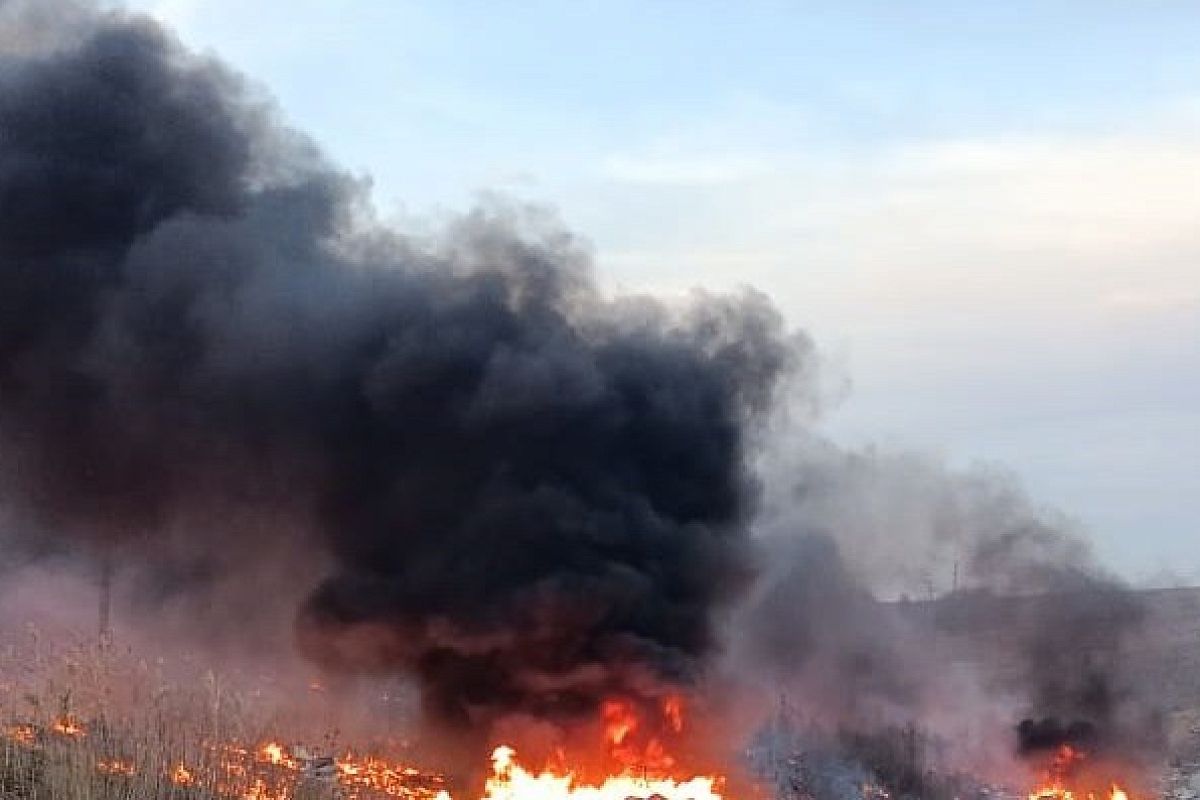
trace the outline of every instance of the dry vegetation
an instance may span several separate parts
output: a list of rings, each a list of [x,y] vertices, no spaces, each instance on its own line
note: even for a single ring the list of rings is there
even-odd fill
[[[316,731],[321,723],[289,717],[271,697],[265,677],[258,686],[245,675],[226,675],[194,666],[186,657],[173,661],[139,658],[132,649],[80,640],[66,648],[50,642],[31,626],[0,648],[0,712],[4,735],[0,740],[0,797],[67,800],[90,798],[186,798],[231,797],[273,800],[332,797],[397,796],[429,800],[441,787],[435,780],[406,771],[395,762],[355,755],[333,728],[302,743],[278,737],[280,732]],[[374,752],[397,749],[397,743],[377,741],[366,744]],[[320,707],[318,702],[296,704]]]

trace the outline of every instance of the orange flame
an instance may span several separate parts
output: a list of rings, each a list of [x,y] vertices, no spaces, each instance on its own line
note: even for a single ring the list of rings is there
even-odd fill
[[[180,786],[191,786],[195,784],[195,779],[192,773],[184,764],[180,763],[175,766],[171,772],[170,778],[173,783]]]
[[[677,734],[682,732],[684,724],[683,715],[683,702],[682,697],[675,695],[669,695],[664,699],[662,707],[663,715],[672,731]]]
[[[86,731],[81,722],[74,718],[68,715],[64,715],[55,720],[51,727],[52,731],[57,734],[68,737],[75,738],[86,736]]]
[[[1042,786],[1029,793],[1028,800],[1075,800],[1075,792],[1059,784]],[[1117,784],[1113,784],[1107,795],[1099,797],[1093,792],[1088,792],[1086,796],[1087,800],[1130,800],[1128,793]]]
[[[620,748],[633,733],[637,730],[639,721],[631,704],[619,699],[608,699],[602,705],[601,711],[604,723],[604,733],[606,741],[611,749]]]
[[[37,736],[36,729],[31,725],[27,724],[11,725],[5,732],[5,737],[11,741],[24,745],[32,745],[36,743]]]
[[[722,800],[724,777],[714,774],[680,773],[667,746],[685,727],[683,698],[667,695],[657,706],[662,719],[639,716],[643,709],[633,701],[613,697],[601,707],[602,746],[599,751],[611,760],[598,774],[590,771],[598,765],[586,759],[574,763],[560,747],[557,759],[538,769],[521,764],[513,747],[501,745],[492,753],[492,771],[481,800],[624,800],[656,796],[661,800]],[[304,748],[269,739],[253,746],[230,742],[209,742],[203,745],[213,760],[201,770],[178,761],[164,770],[164,776],[177,787],[201,787],[233,800],[294,800],[302,781],[327,781],[346,800],[384,796],[406,800],[452,800],[441,775],[378,757],[347,752],[338,757],[312,758]],[[42,730],[32,725],[13,725],[2,731],[8,739],[36,749],[48,745]],[[132,779],[142,771],[133,761],[107,757],[94,763],[98,773]],[[44,731],[75,741],[87,735],[83,722],[64,714]],[[1108,800],[1129,800],[1115,795]]]
[[[1129,800],[1128,792],[1113,782],[1108,792],[1097,792],[1090,788],[1080,788],[1078,784],[1095,786],[1095,780],[1085,781],[1080,779],[1079,772],[1089,759],[1088,753],[1069,744],[1064,744],[1054,752],[1049,762],[1042,785],[1029,794],[1029,800],[1074,800],[1077,796],[1087,800]]]
[[[722,800],[720,779],[710,776],[700,776],[681,781],[668,778],[649,779],[641,778],[627,772],[606,778],[598,784],[586,784],[579,782],[573,772],[557,772],[546,770],[536,773],[529,771],[517,762],[516,753],[511,747],[499,746],[492,753],[493,773],[486,783],[484,800],[623,800],[656,796],[669,800]]]
[[[666,772],[675,766],[676,760],[668,751],[661,738],[652,734],[655,730],[663,734],[677,735],[682,732],[684,725],[684,712],[683,699],[677,695],[667,695],[660,704],[661,722],[645,725],[634,703],[622,698],[611,698],[602,703],[601,712],[605,740],[610,758],[619,766],[625,768],[636,768],[642,771]]]

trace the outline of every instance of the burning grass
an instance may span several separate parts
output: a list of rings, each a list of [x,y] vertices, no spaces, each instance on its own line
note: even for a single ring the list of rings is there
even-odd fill
[[[1028,800],[1130,800],[1130,791],[1119,782],[1120,778],[1114,775],[1115,766],[1102,760],[1096,763],[1088,752],[1069,744],[1064,744],[1054,750],[1046,760],[1039,785],[1028,794]]]
[[[385,800],[450,800],[452,787],[444,775],[422,767],[406,742],[375,732],[352,744],[335,733],[314,734],[325,723],[318,710],[326,699],[326,689],[318,681],[303,681],[308,720],[279,712],[262,688],[213,673],[135,657],[131,651],[81,642],[65,649],[52,647],[31,627],[22,642],[11,642],[0,653],[0,797],[33,800],[133,799],[212,800]],[[601,726],[609,772],[577,769],[561,756],[537,767],[523,762],[513,747],[499,745],[477,795],[490,800],[616,800],[652,796],[668,800],[721,800],[723,778],[681,773],[664,745],[627,702],[615,700],[605,705]],[[663,730],[678,733],[685,723],[682,698],[668,696],[662,704]],[[282,735],[306,730],[314,735],[298,739]]]
[[[191,747],[181,738],[173,741],[159,737],[153,729],[118,732],[99,721],[92,727],[73,720],[69,726],[14,725],[0,747],[0,789],[5,795],[26,798],[245,798],[249,800],[283,800],[330,797],[351,798],[390,797],[430,800],[446,795],[441,777],[381,758],[345,752],[334,758],[315,757],[299,746],[286,746],[272,742],[252,747],[233,742],[215,743],[196,740]]]
[[[355,725],[355,740],[343,738],[333,718],[322,716],[321,707],[340,704],[323,685],[307,676],[282,691],[309,716],[303,719],[278,710],[288,706],[255,681],[136,657],[132,651],[81,642],[64,650],[48,646],[32,627],[21,640],[0,649],[0,800],[103,800],[160,798],[174,800],[459,800],[478,797],[484,800],[713,800],[782,797],[806,800],[964,800],[987,797],[1017,800],[1140,800],[1146,793],[1112,781],[1100,786],[1081,767],[1094,767],[1073,751],[1049,760],[1045,776],[997,791],[962,776],[926,769],[928,743],[913,727],[862,734],[841,733],[833,746],[796,752],[794,738],[777,735],[761,785],[731,790],[724,770],[690,770],[679,738],[694,724],[683,696],[665,696],[657,713],[616,697],[604,703],[597,718],[594,759],[571,758],[559,749],[535,763],[504,744],[493,749],[490,766],[470,789],[423,765],[430,763],[406,741],[387,734],[405,727],[392,710],[381,726]]]
[[[81,643],[62,649],[45,644],[37,630],[30,628],[21,641],[9,641],[0,653],[0,716],[4,721],[0,743],[0,797],[65,800],[89,798],[139,798],[280,800],[397,798],[432,800],[445,796],[445,782],[441,775],[416,769],[406,757],[403,741],[373,740],[358,750],[331,734],[299,742],[279,738],[276,731],[312,729],[276,712],[264,712],[263,689],[207,671],[198,672],[159,660],[140,659],[127,651]]]

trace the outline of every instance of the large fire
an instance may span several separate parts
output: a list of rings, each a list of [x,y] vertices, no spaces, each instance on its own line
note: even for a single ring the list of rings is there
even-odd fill
[[[562,756],[538,770],[532,770],[519,762],[515,749],[506,745],[497,746],[492,755],[492,773],[486,782],[484,800],[620,800],[655,797],[665,800],[722,800],[726,779],[718,774],[692,774],[679,768],[678,761],[656,730],[668,735],[678,735],[684,730],[684,701],[679,695],[670,695],[662,700],[659,710],[661,719],[651,722],[641,716],[632,702],[619,698],[610,699],[602,705],[601,712],[608,770],[600,780],[589,781]]]
[[[516,762],[516,753],[511,747],[500,746],[493,753],[493,773],[486,783],[485,800],[622,800],[657,796],[669,800],[721,800],[720,779],[710,776],[701,776],[683,780],[668,778],[649,778],[625,772],[606,778],[596,786],[578,782],[571,772],[565,773],[548,769],[535,773],[528,770]]]
[[[661,702],[662,725],[651,725],[637,713],[633,702],[612,698],[601,709],[605,774],[593,780],[590,771],[574,767],[561,749],[545,764],[537,768],[521,762],[514,746],[495,746],[480,800],[624,800],[653,797],[657,800],[722,800],[725,778],[717,774],[697,775],[681,770],[654,729],[679,734],[685,725],[683,699],[672,695]],[[353,800],[387,796],[404,800],[452,800],[444,776],[379,756],[345,752],[335,757],[313,757],[304,747],[267,740],[251,747],[234,741],[204,745],[210,757],[203,763],[173,762],[157,767],[161,779],[177,786],[206,788],[221,796],[243,800],[293,800],[301,785],[325,785],[337,790],[337,797]],[[4,733],[9,742],[25,748],[77,746],[89,736],[86,724],[77,718],[62,715],[43,728],[27,724],[11,727]],[[92,765],[97,773],[114,780],[144,778],[153,767],[126,757],[97,758]]]
[[[522,761],[515,747],[503,743],[492,750],[490,769],[476,800],[630,800],[638,797],[659,800],[724,800],[728,781],[720,772],[697,774],[684,769],[670,752],[671,736],[680,734],[685,728],[684,699],[672,695],[660,702],[661,719],[647,720],[630,701],[615,697],[602,705],[599,724],[602,744],[599,755],[574,761],[559,748],[538,767]],[[303,786],[326,786],[338,799],[365,800],[390,797],[405,800],[453,800],[444,776],[399,760],[347,751],[331,757],[316,757],[304,747],[275,740],[249,745],[234,742],[206,743],[208,759],[191,763],[175,761],[153,766],[125,756],[97,758],[91,764],[97,773],[113,780],[136,780],[156,768],[161,779],[179,787],[198,787],[231,800],[288,800],[311,795],[300,791]],[[1048,757],[1035,788],[1028,792],[1027,800],[1131,800],[1131,792],[1112,779],[1111,771],[1081,750],[1065,744]],[[22,748],[83,747],[89,739],[88,725],[76,717],[63,715],[40,727],[28,723],[7,727],[3,738]],[[876,796],[863,787],[863,797]]]

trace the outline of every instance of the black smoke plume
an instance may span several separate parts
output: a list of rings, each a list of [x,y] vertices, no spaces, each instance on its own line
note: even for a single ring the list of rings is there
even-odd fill
[[[1017,726],[1018,748],[1022,756],[1046,751],[1054,751],[1066,746],[1082,750],[1091,749],[1094,745],[1097,734],[1096,725],[1080,719],[1066,724],[1053,716],[1039,719],[1024,719]]]
[[[255,595],[300,594],[294,625],[302,651],[332,670],[416,675],[428,714],[446,723],[486,722],[513,712],[549,718],[589,711],[607,693],[643,697],[694,677],[714,645],[713,616],[749,576],[746,527],[755,490],[746,465],[751,441],[800,346],[762,296],[698,297],[678,306],[601,296],[589,275],[586,253],[567,233],[520,213],[496,208],[466,215],[435,241],[418,242],[375,224],[361,183],[329,166],[303,137],[277,123],[269,103],[221,64],[193,55],[145,17],[41,2],[5,8],[0,64],[0,484],[16,538],[41,548],[112,559],[162,602],[179,593],[222,594],[231,630],[251,623]],[[47,7],[55,6],[71,23],[56,35]]]

